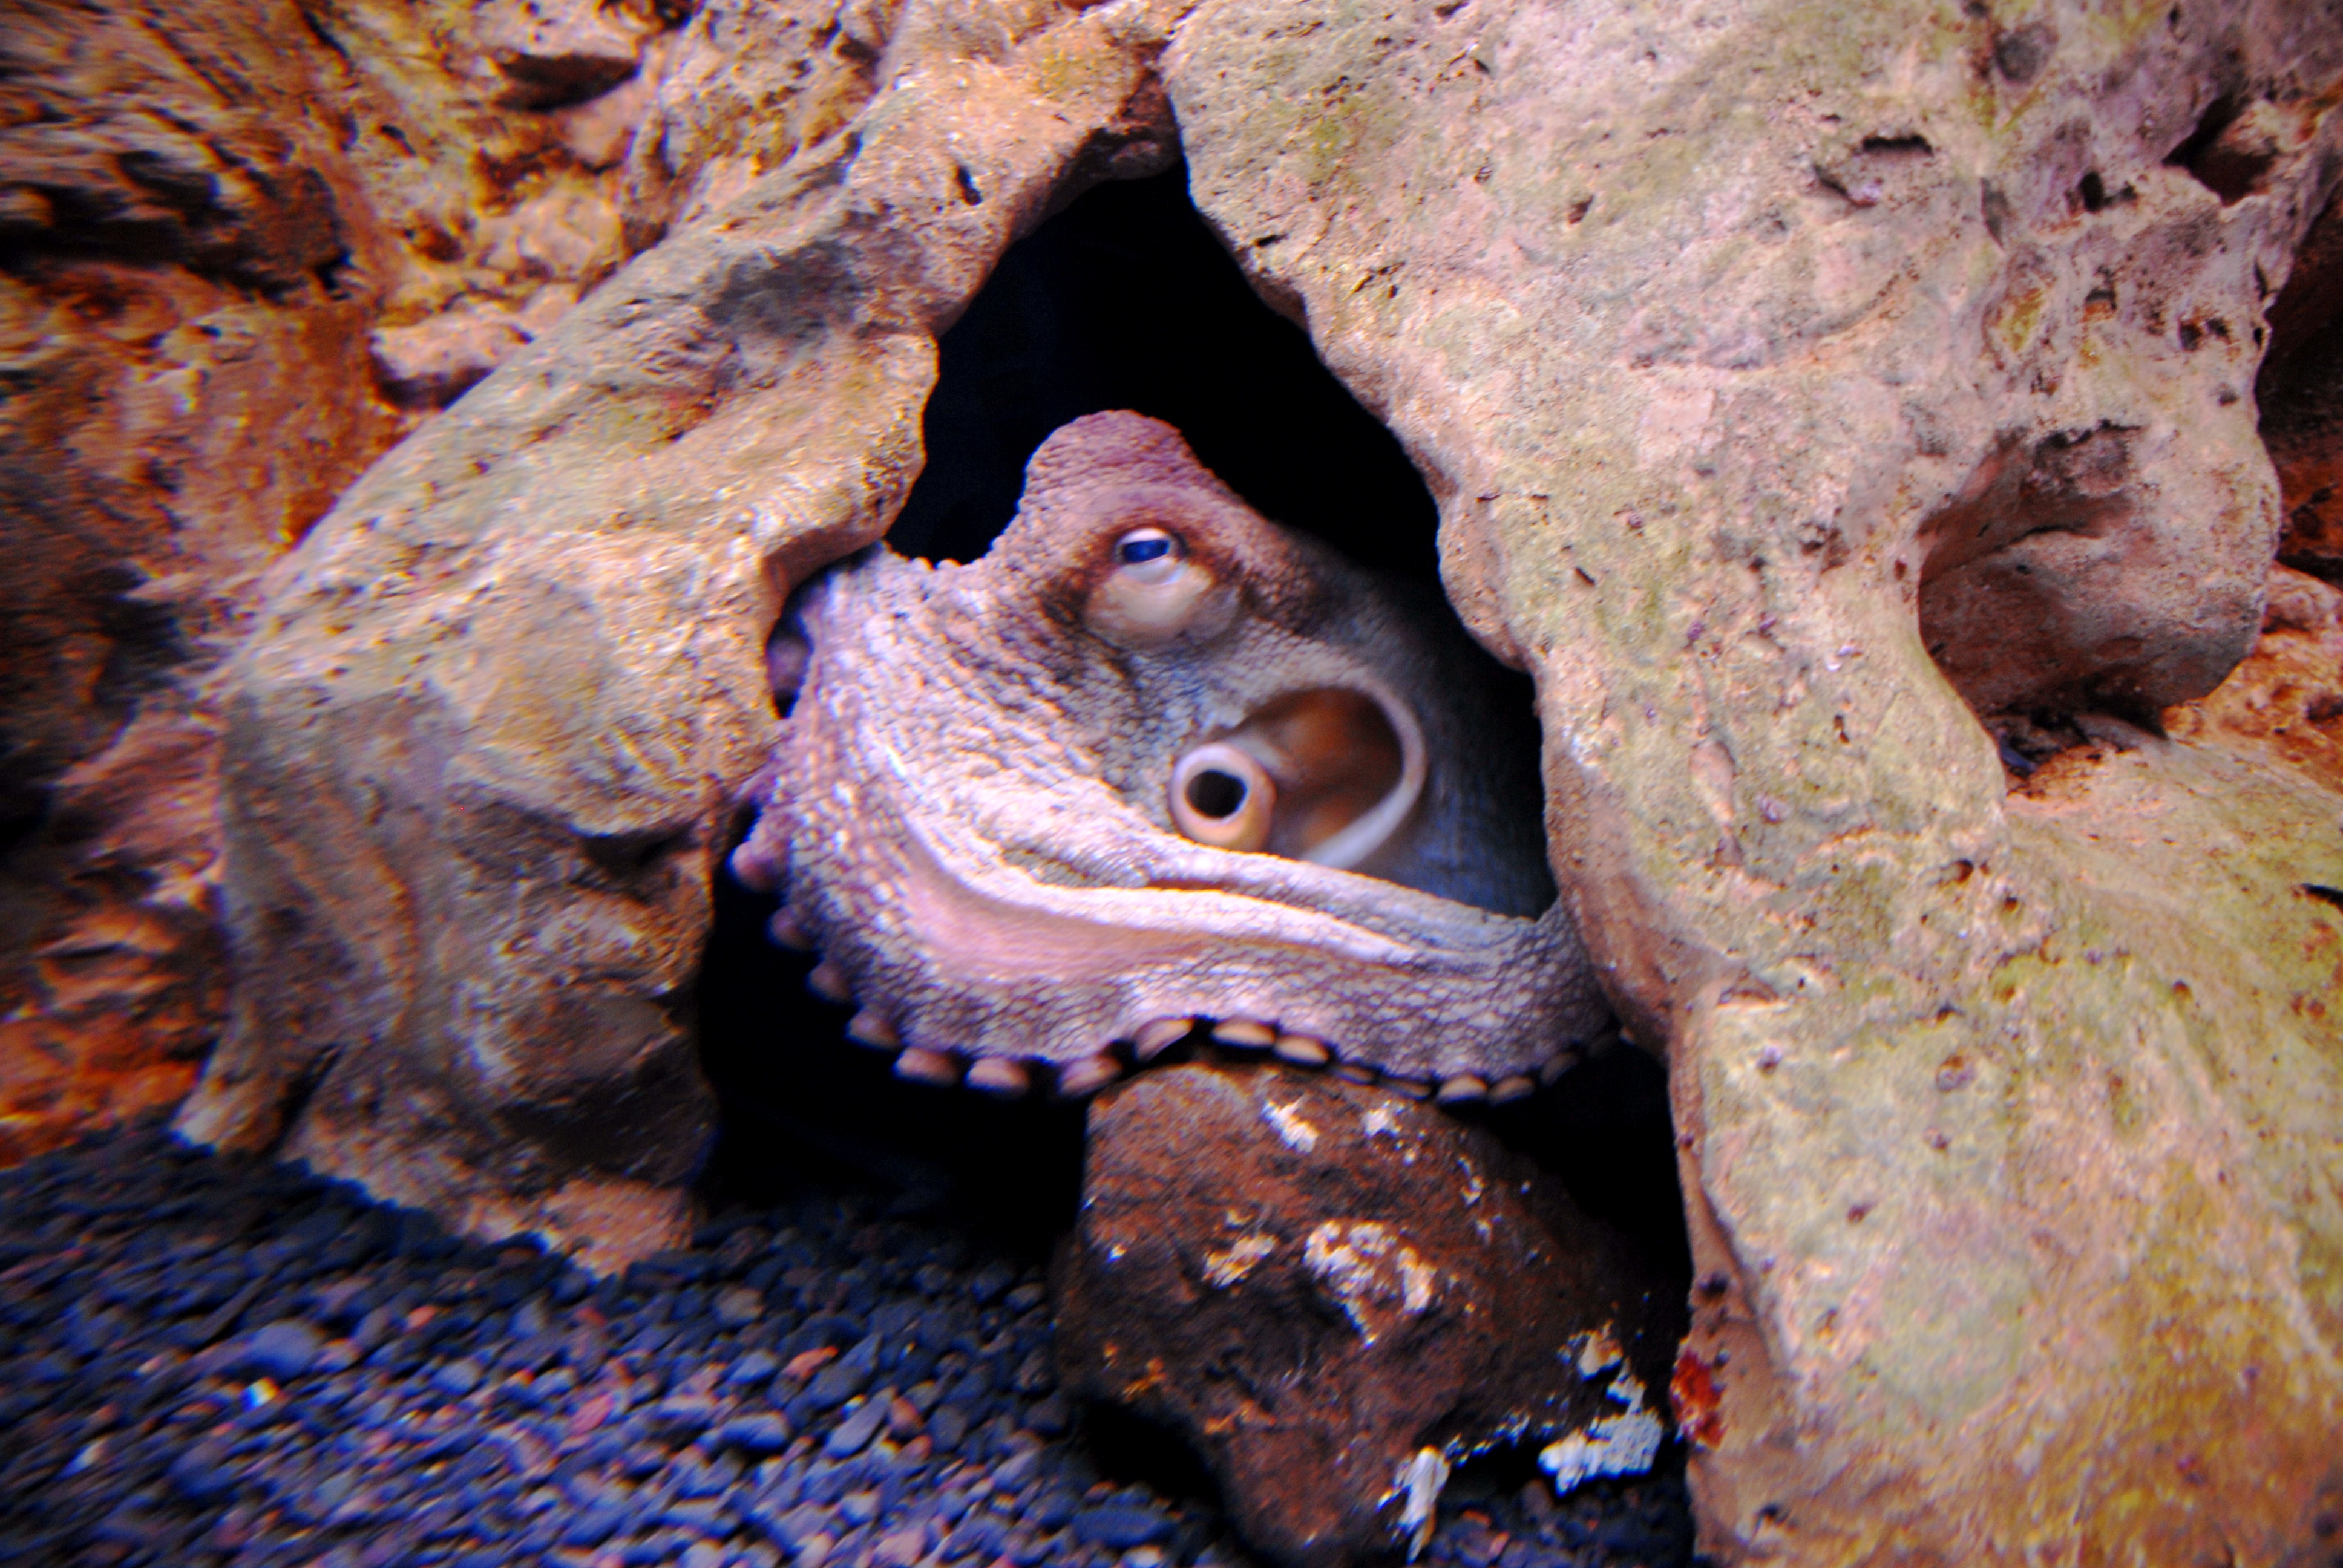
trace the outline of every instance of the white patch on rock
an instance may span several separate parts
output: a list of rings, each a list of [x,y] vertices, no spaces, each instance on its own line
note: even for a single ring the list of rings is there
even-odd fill
[[[1426,1546],[1436,1523],[1436,1503],[1452,1470],[1445,1455],[1437,1449],[1427,1447],[1419,1450],[1399,1471],[1393,1483],[1393,1494],[1405,1499],[1399,1527],[1409,1542],[1408,1560],[1413,1563]]]
[[[1370,1107],[1362,1116],[1362,1138],[1370,1140],[1378,1135],[1397,1135],[1401,1130],[1398,1120],[1389,1106],[1378,1103]]]
[[[1267,1234],[1254,1234],[1242,1237],[1227,1249],[1207,1251],[1205,1262],[1205,1279],[1215,1288],[1225,1289],[1242,1281],[1262,1261],[1274,1251],[1278,1239]]]
[[[1299,1101],[1287,1105],[1279,1105],[1272,1102],[1264,1103],[1262,1114],[1286,1143],[1298,1152],[1310,1153],[1315,1149],[1320,1135],[1317,1129],[1298,1113]]]
[[[1403,1246],[1399,1250],[1398,1261],[1403,1281],[1403,1310],[1412,1315],[1422,1312],[1430,1305],[1436,1283],[1436,1271],[1410,1249]]]
[[[1374,1221],[1325,1221],[1313,1229],[1304,1244],[1304,1265],[1343,1307],[1364,1340],[1373,1345],[1393,1325],[1396,1317],[1419,1315],[1431,1305],[1437,1289],[1437,1269],[1403,1241],[1392,1227]]]
[[[1664,1418],[1646,1406],[1646,1391],[1624,1363],[1624,1354],[1607,1328],[1579,1337],[1575,1348],[1580,1375],[1591,1379],[1610,1369],[1617,1369],[1604,1397],[1619,1409],[1596,1415],[1582,1431],[1566,1435],[1542,1450],[1537,1462],[1551,1477],[1557,1495],[1564,1495],[1586,1481],[1599,1477],[1639,1474],[1649,1471],[1667,1432]]]

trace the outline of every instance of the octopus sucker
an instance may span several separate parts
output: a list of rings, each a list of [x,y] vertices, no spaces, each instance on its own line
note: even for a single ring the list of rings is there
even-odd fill
[[[1198,461],[1171,426],[1121,411],[1073,421],[1035,452],[1016,517],[980,560],[932,566],[874,548],[805,585],[787,608],[769,662],[786,713],[755,826],[732,861],[742,881],[780,895],[773,939],[820,954],[808,985],[859,1010],[849,1033],[895,1056],[900,1076],[1001,1095],[1091,1093],[1196,1036],[1298,1067],[1370,1074],[1449,1102],[1516,1097],[1608,1023],[1607,1010],[1545,862],[1534,724],[1433,592],[1369,572],[1256,514]]]
[[[915,1047],[902,1049],[896,1058],[892,1067],[896,1075],[911,1081],[926,1083],[940,1087],[951,1087],[960,1082],[964,1065],[952,1053]]]

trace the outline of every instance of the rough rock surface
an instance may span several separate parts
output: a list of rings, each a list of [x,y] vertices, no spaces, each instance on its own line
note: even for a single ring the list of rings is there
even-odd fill
[[[2162,728],[2174,739],[2202,741],[2213,734],[2263,750],[2314,777],[2329,789],[2343,794],[2343,590],[2280,565],[2272,568],[2261,636],[2248,658],[2209,697],[2166,713]]]
[[[1421,1520],[1410,1513],[1406,1473],[1427,1449],[1444,1465],[1492,1443],[1595,1431],[1623,1469],[1643,1469],[1664,1428],[1664,1384],[1684,1318],[1681,1288],[1488,1134],[1388,1090],[1272,1068],[1197,1065],[1154,1070],[1102,1095],[1091,1111],[1082,1213],[1055,1267],[1061,1373],[1071,1389],[1129,1407],[1182,1433],[1211,1463],[1248,1540],[1277,1562],[1339,1564],[1403,1548]]]
[[[657,1249],[685,1222],[681,1181],[701,1156],[710,1121],[683,1012],[733,800],[773,737],[762,645],[789,584],[880,533],[917,465],[919,411],[932,377],[933,340],[1015,235],[1089,179],[1163,166],[1170,142],[1150,69],[1162,19],[1128,0],[1096,8],[915,6],[895,18],[873,75],[888,85],[854,122],[637,262],[352,488],[273,581],[258,632],[226,675],[228,921],[244,974],[226,1036],[178,1123],[190,1137],[239,1146],[274,1145],[485,1235],[531,1229],[603,1264]]]
[[[0,348],[9,377],[0,412],[0,534],[15,568],[1,590],[0,782],[0,1164],[71,1135],[75,1127],[183,1095],[225,1012],[217,905],[219,722],[206,680],[250,610],[256,578],[373,458],[560,316],[665,220],[670,185],[697,166],[651,151],[622,168],[653,106],[648,80],[543,111],[517,104],[483,40],[500,25],[494,7],[216,0],[197,5],[14,4],[0,23]],[[656,63],[669,58],[668,18],[585,7]],[[503,67],[528,68],[527,41],[498,56]]]
[[[1443,6],[1303,20],[1275,5],[1231,3],[1191,17],[1165,64],[1200,204],[1269,292],[1304,314],[1326,359],[1399,430],[1441,494],[1449,587],[1471,622],[1538,676],[1561,877],[1639,1038],[1668,1050],[1701,1292],[1680,1380],[1706,1549],[1724,1562],[2275,1561],[2316,1551],[2335,1495],[2343,1322],[2343,1041],[2320,999],[2334,986],[2333,907],[2303,888],[2343,872],[2334,794],[2257,749],[2160,738],[2089,709],[2152,710],[2211,689],[2255,632],[2278,498],[2252,428],[2263,307],[2338,176],[2343,26],[2329,5],[2089,12],[2080,7]],[[2085,739],[2010,790],[1991,738],[1962,698],[2063,711]]]
[[[0,350],[8,370],[0,412],[0,535],[10,568],[0,591],[0,806],[7,848],[0,884],[0,1163],[71,1135],[75,1126],[184,1094],[223,1005],[215,920],[216,730],[186,689],[186,675],[217,657],[255,572],[290,542],[398,429],[363,374],[369,286],[387,256],[323,104],[337,85],[326,52],[307,46],[294,7],[256,4],[164,24],[137,6],[9,5],[0,29]]]

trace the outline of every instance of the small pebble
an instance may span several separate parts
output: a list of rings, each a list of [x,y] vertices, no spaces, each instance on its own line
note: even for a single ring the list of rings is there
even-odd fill
[[[625,1521],[625,1508],[615,1502],[601,1501],[589,1503],[571,1513],[559,1532],[558,1538],[562,1544],[580,1548],[598,1546],[607,1540]]]
[[[846,1402],[867,1387],[875,1368],[876,1340],[866,1342],[817,1372],[804,1397],[817,1409],[828,1409]],[[865,1354],[864,1344],[871,1347]]]
[[[935,1411],[928,1422],[928,1433],[936,1449],[940,1452],[950,1452],[958,1449],[964,1438],[970,1424],[966,1412],[958,1404],[946,1404]]]
[[[688,1439],[707,1429],[715,1419],[718,1408],[715,1400],[704,1393],[681,1392],[662,1397],[649,1408],[643,1418],[650,1431],[659,1436],[671,1440]]]
[[[228,1444],[217,1439],[205,1439],[182,1451],[168,1465],[167,1479],[174,1489],[183,1497],[199,1503],[222,1500],[234,1493],[238,1483],[229,1467]]]
[[[478,1362],[468,1357],[460,1357],[439,1364],[431,1372],[432,1382],[439,1389],[451,1396],[460,1398],[474,1392],[484,1379],[485,1372]]]
[[[1169,1538],[1173,1522],[1153,1509],[1115,1505],[1083,1509],[1070,1521],[1070,1530],[1076,1538],[1089,1543],[1120,1550],[1153,1543]]]
[[[850,1412],[832,1429],[823,1446],[824,1452],[833,1459],[841,1460],[851,1458],[867,1447],[888,1415],[888,1402],[873,1399]]]
[[[679,1499],[669,1503],[660,1516],[663,1523],[704,1536],[722,1536],[729,1533],[733,1526],[733,1522],[721,1503],[707,1499]]]
[[[725,1422],[716,1432],[719,1444],[761,1457],[780,1453],[788,1448],[794,1434],[787,1419],[780,1414],[766,1412],[738,1416]]]
[[[285,1384],[308,1373],[318,1360],[327,1338],[315,1325],[297,1318],[276,1321],[256,1331],[246,1341],[240,1360],[245,1370]]]
[[[892,1532],[881,1537],[874,1548],[871,1560],[876,1568],[913,1568],[926,1553],[927,1543],[924,1533],[915,1527]]]

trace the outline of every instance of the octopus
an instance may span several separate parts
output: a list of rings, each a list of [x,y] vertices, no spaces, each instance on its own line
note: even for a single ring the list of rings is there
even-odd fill
[[[1175,428],[1131,412],[1103,412],[1063,426],[1031,458],[1017,514],[981,559],[933,565],[875,547],[807,584],[792,598],[769,648],[781,737],[752,794],[759,815],[730,864],[746,885],[779,895],[773,940],[820,955],[808,983],[855,1009],[848,1035],[893,1056],[901,1077],[1000,1093],[1091,1093],[1193,1036],[1452,1101],[1526,1095],[1607,1031],[1610,1016],[1546,863],[1534,721],[1431,588],[1373,573],[1256,513],[1198,460]]]

